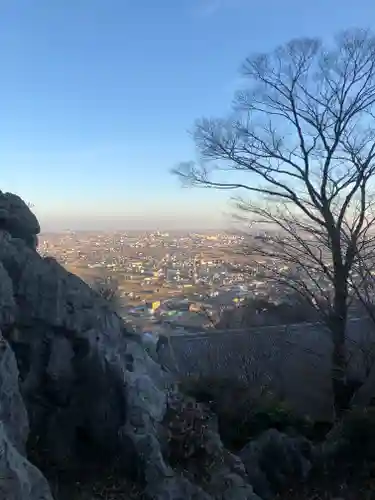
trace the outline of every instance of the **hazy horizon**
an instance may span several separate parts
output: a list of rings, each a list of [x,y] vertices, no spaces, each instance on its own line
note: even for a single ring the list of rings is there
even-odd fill
[[[232,222],[231,216],[222,214],[214,218],[205,218],[203,213],[201,217],[182,217],[177,215],[164,216],[157,218],[152,218],[144,216],[135,217],[123,215],[100,215],[88,217],[81,217],[81,216],[66,218],[51,218],[39,213],[34,207],[30,207],[37,217],[40,223],[42,232],[55,232],[67,230],[78,231],[105,231],[128,230],[150,230],[154,231],[158,230],[162,231],[173,230],[224,230],[229,228]]]
[[[177,234],[183,234],[194,233],[203,231],[208,234],[218,232],[223,233],[227,231],[225,228],[211,228],[213,229],[205,228],[201,229],[192,227],[181,230],[179,229],[169,229],[167,228],[162,230],[157,228],[148,228],[142,228],[126,229],[122,228],[104,229],[83,229],[78,228],[74,229],[66,228],[59,230],[60,229],[42,230],[40,236],[53,234],[70,233],[89,233],[89,234],[125,232],[130,234],[132,233],[151,232],[155,232]]]
[[[156,222],[153,226],[145,221],[143,223],[135,224],[137,223],[130,224],[124,220],[123,224],[114,222],[107,224],[103,224],[103,221],[91,221],[90,225],[86,223],[78,224],[80,223],[65,224],[59,223],[55,224],[51,223],[45,224],[41,223],[41,234],[46,233],[57,233],[66,231],[79,232],[104,232],[127,231],[158,231],[165,232],[172,231],[181,232],[204,231],[225,231],[229,228],[224,226],[204,225],[185,225],[182,230],[180,225],[161,225]]]

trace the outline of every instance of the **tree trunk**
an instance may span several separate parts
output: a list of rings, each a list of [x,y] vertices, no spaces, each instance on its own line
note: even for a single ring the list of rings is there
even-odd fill
[[[334,306],[330,322],[330,327],[333,341],[332,364],[331,371],[334,405],[335,416],[339,417],[343,412],[349,408],[351,397],[348,381],[347,370],[346,329],[347,321],[347,283],[345,278],[340,276],[336,283],[335,289]]]
[[[349,405],[351,396],[348,392],[347,367],[347,361],[345,341],[341,342],[334,342],[332,356],[332,366],[331,371],[334,405],[335,416],[339,417],[343,412],[349,408]]]

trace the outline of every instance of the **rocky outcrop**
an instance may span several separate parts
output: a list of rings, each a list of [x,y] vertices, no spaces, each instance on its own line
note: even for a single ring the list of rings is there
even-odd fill
[[[4,231],[0,236],[0,260],[12,283],[15,306],[15,322],[7,327],[7,336],[17,356],[20,368],[21,389],[29,412],[34,437],[57,465],[61,465],[75,458],[90,445],[110,454],[121,453],[132,463],[133,446],[141,446],[142,437],[147,442],[156,438],[154,427],[162,418],[166,402],[167,379],[161,369],[145,352],[139,343],[127,339],[121,319],[111,311],[106,302],[77,277],[67,272],[54,259],[44,259],[18,239],[14,239]]]
[[[25,457],[25,448],[29,430],[27,414],[18,386],[18,373],[16,361],[14,355],[5,339],[0,334],[0,500],[52,500],[48,483],[42,475]]]
[[[82,463],[95,465],[114,461],[124,475],[136,481],[150,500],[266,500],[291,477],[305,478],[311,466],[311,448],[307,440],[289,437],[272,429],[251,442],[236,456],[225,449],[219,435],[216,419],[207,408],[179,392],[171,371],[165,370],[158,362],[158,350],[154,344],[143,345],[141,338],[127,329],[124,323],[104,298],[76,276],[68,272],[52,258],[43,258],[35,250],[39,224],[27,206],[16,195],[0,193],[0,329],[3,334],[0,344],[0,500],[51,500],[49,486],[40,472],[26,457],[26,439],[29,452],[37,451],[40,468],[45,462],[57,469],[79,468]]]
[[[263,500],[272,500],[277,492],[282,488],[284,488],[292,481],[298,481],[306,479],[312,467],[313,455],[313,449],[310,443],[307,439],[300,437],[292,437],[282,433],[274,429],[270,429],[244,447],[239,455],[244,464],[250,480],[257,494],[261,496]]]
[[[35,249],[37,245],[37,236],[40,231],[40,226],[38,220],[23,200],[17,195],[10,193],[2,193],[0,190],[0,229],[8,232],[14,238],[21,238],[29,246]]]
[[[97,460],[101,463],[116,459],[124,473],[140,483],[148,498],[160,500],[186,499],[207,500],[212,499],[257,500],[240,460],[224,450],[216,429],[211,426],[203,432],[206,456],[216,458],[215,467],[210,469],[209,480],[202,485],[185,471],[181,471],[169,461],[167,450],[169,446],[165,425],[167,411],[176,399],[183,398],[176,388],[171,375],[149,356],[141,342],[135,335],[128,333],[122,319],[114,313],[107,301],[76,276],[68,272],[53,259],[41,257],[35,250],[35,235],[40,231],[37,221],[23,202],[13,195],[0,194],[0,326],[16,357],[19,369],[20,407],[24,409],[22,399],[27,409],[30,423],[29,449],[37,449],[47,462],[57,469],[64,469]],[[26,417],[20,412],[21,428],[7,427],[7,439],[13,442],[12,449],[19,459],[15,466],[20,477],[28,474],[30,484],[38,492],[46,488],[46,482],[36,469],[24,459],[23,469],[21,463],[27,431],[22,431]],[[0,414],[0,426],[6,426],[6,419]],[[38,498],[48,498],[48,488]],[[35,497],[15,496],[21,500]],[[10,412],[16,415],[18,410],[14,407]],[[7,346],[8,355],[12,354]]]

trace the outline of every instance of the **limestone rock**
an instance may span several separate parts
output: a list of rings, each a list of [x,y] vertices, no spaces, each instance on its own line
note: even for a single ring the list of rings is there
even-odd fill
[[[270,429],[262,434],[259,438],[252,441],[242,449],[239,455],[245,466],[250,482],[257,494],[261,496],[263,500],[271,500],[279,488],[284,488],[292,479],[302,480],[307,478],[312,466],[311,459],[313,450],[311,444],[308,440],[301,437],[291,437],[274,429]]]
[[[15,238],[22,238],[30,247],[35,249],[37,241],[36,237],[40,231],[40,227],[37,219],[25,202],[17,195],[10,193],[4,193],[0,192],[0,229],[8,232]]]
[[[0,459],[0,500],[52,500],[52,498],[47,481],[42,475],[25,457],[25,446],[29,431],[27,415],[18,386],[18,372],[15,358],[5,339],[0,336]]]
[[[243,453],[244,463],[225,449],[220,439],[215,419],[209,418],[198,443],[205,460],[202,471],[194,469],[194,460],[190,460],[186,474],[173,464],[166,452],[169,446],[166,434],[166,416],[172,405],[178,412],[185,397],[177,391],[171,372],[163,371],[156,356],[152,359],[142,342],[127,332],[124,323],[104,298],[76,276],[68,272],[52,258],[43,258],[36,251],[32,239],[39,231],[39,224],[21,199],[12,195],[0,193],[0,326],[17,359],[21,396],[18,391],[17,379],[7,379],[4,374],[7,368],[9,374],[16,374],[15,360],[7,344],[0,365],[0,442],[7,451],[0,458],[0,471],[14,480],[14,494],[7,491],[9,500],[51,500],[46,480],[23,456],[27,430],[26,405],[30,426],[30,442],[38,444],[49,464],[65,468],[97,460],[101,463],[115,459],[125,473],[143,483],[148,498],[159,500],[260,500],[251,484],[253,462],[259,467],[259,458],[267,458],[272,439],[265,439]],[[293,463],[292,447],[282,440],[285,463]],[[261,469],[269,482],[273,471]],[[17,415],[16,426],[10,424],[10,415]],[[197,479],[195,472],[204,472],[204,480]]]
[[[13,325],[15,321],[16,309],[16,303],[14,299],[13,292],[13,287],[12,282],[8,274],[5,270],[3,266],[0,261],[0,327],[3,331],[6,330]]]
[[[0,261],[11,280],[14,296],[17,302],[16,328],[9,331],[9,340],[17,356],[20,367],[21,390],[29,413],[33,436],[48,453],[51,462],[61,466],[82,459],[81,452],[103,456],[120,456],[136,475],[150,484],[160,483],[163,478],[173,476],[173,472],[164,461],[159,444],[158,427],[164,416],[169,380],[159,365],[149,357],[142,345],[126,335],[123,322],[108,306],[107,302],[78,277],[68,272],[53,259],[43,258],[18,239],[11,238],[8,233],[0,233]]]
[[[20,453],[25,453],[25,445],[28,435],[29,430],[27,414],[18,386],[18,372],[15,358],[8,344],[0,333],[0,392],[1,396],[0,407],[0,420],[7,431],[8,437]]]

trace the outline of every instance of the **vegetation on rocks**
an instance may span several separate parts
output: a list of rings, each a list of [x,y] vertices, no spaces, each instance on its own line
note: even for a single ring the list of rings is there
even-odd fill
[[[169,404],[167,410],[164,420],[164,424],[166,428],[167,438],[166,454],[171,464],[180,471],[193,475],[196,480],[203,481],[205,468],[209,467],[208,458],[205,447],[206,443],[206,434],[213,416],[210,412],[192,398],[174,400]],[[194,471],[189,472],[189,468],[194,463]]]
[[[265,391],[261,394],[256,395],[254,390],[248,382],[227,378],[198,377],[186,379],[181,382],[181,390],[208,406],[217,416],[220,435],[225,445],[230,449],[234,451],[241,449],[249,440],[255,438],[268,429],[273,428],[283,432],[297,432],[310,437],[314,436],[314,426],[308,417],[296,415],[287,404],[269,391]]]
[[[353,500],[371,500],[375,498],[375,457],[374,453],[375,419],[375,408],[367,409],[354,409],[350,411],[329,431],[321,445],[315,449],[316,456],[313,469],[306,481],[289,485],[285,490],[279,493],[276,498],[280,500],[330,500],[334,499]]]
[[[293,438],[301,443],[302,451],[309,442],[311,447],[306,457],[310,457],[311,470],[305,475],[299,475],[297,467],[295,474],[290,468],[286,482],[282,481],[277,488],[268,494],[280,500],[329,500],[336,498],[348,500],[369,499],[375,498],[375,408],[353,409],[347,412],[343,419],[334,424],[327,422],[313,422],[309,418],[296,415],[288,406],[270,394],[265,393],[259,398],[255,398],[252,390],[246,383],[223,379],[219,380],[201,378],[185,380],[180,385],[182,391],[199,401],[201,405],[192,406],[195,410],[195,415],[206,416],[209,412],[214,414],[217,420],[220,436],[227,448],[239,454],[247,465],[244,450],[249,447],[258,450],[261,442],[266,438],[270,429],[280,434],[270,434],[269,442],[271,447],[262,458],[261,476],[250,474],[250,480],[261,499],[267,498],[267,490],[262,490],[264,497],[256,487],[258,480],[261,486],[270,469],[278,478],[281,474],[276,472],[279,462],[284,462],[284,473],[286,463],[298,463],[300,454],[296,453],[295,458],[286,459],[289,453],[282,443],[289,443],[294,449]],[[200,448],[202,433],[192,433],[192,442],[197,443],[195,454]],[[184,422],[180,422],[180,429],[195,427],[188,425],[189,418],[184,421],[183,411],[178,415]],[[248,472],[256,470],[253,463]],[[263,470],[269,459],[269,469]],[[175,457],[183,457],[177,453]]]

